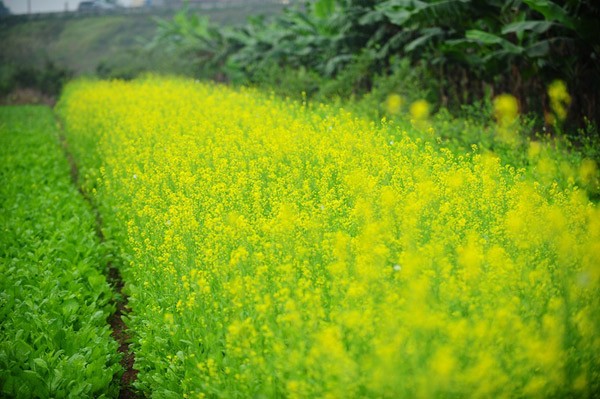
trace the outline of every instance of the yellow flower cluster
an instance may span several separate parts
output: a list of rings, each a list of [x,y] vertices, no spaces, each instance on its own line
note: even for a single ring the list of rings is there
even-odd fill
[[[560,122],[567,118],[568,108],[571,102],[571,97],[568,92],[567,87],[564,81],[560,80],[554,80],[548,87],[547,91],[550,101],[550,107]]]
[[[423,131],[427,131],[431,133],[432,129],[429,123],[430,107],[429,103],[422,98],[411,103],[408,109],[408,114],[410,118],[411,125],[416,129]],[[387,97],[384,103],[384,108],[388,115],[392,116],[401,114],[405,101],[403,97],[396,93],[390,93]]]
[[[516,130],[516,124],[519,113],[518,101],[514,96],[504,93],[506,94],[501,94],[494,98],[493,103],[494,116],[498,125],[497,131],[499,140],[505,144],[516,145],[518,141],[518,134]]]
[[[389,115],[396,115],[400,113],[404,104],[404,99],[399,94],[393,93],[389,95],[388,95],[385,102],[385,109]]]
[[[424,120],[428,118],[430,113],[428,101],[424,100],[417,100],[411,104],[409,111],[413,119],[418,120]]]
[[[494,114],[498,123],[503,126],[508,126],[516,121],[519,114],[519,111],[517,99],[513,96],[509,94],[501,94],[494,98],[493,105],[494,110]]]
[[[576,188],[564,191],[524,179],[522,171],[502,166],[496,156],[476,151],[463,155],[437,149],[388,124],[376,125],[327,106],[306,107],[252,91],[171,78],[149,78],[132,82],[75,82],[68,87],[59,106],[70,146],[95,192],[109,238],[117,242],[127,263],[124,270],[132,311],[130,319],[139,372],[138,387],[155,395],[195,397],[383,398],[457,396],[469,397],[588,396],[600,391],[600,211]]]

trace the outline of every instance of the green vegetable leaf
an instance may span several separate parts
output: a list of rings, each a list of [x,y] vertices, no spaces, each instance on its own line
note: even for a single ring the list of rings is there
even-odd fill
[[[560,6],[552,1],[546,0],[524,0],[523,2],[526,4],[532,9],[540,13],[544,16],[546,20],[551,21],[557,21],[566,27],[570,29],[575,29],[575,24],[564,9]]]
[[[526,31],[532,31],[539,34],[546,32],[550,28],[555,24],[549,21],[517,21],[519,22],[514,22],[507,25],[502,28],[502,34],[514,33],[518,33]]]
[[[489,45],[498,45],[502,46],[503,50],[508,53],[513,54],[520,54],[523,52],[523,48],[515,45],[507,40],[499,36],[493,34],[478,30],[468,30],[466,33],[466,38],[474,41]]]

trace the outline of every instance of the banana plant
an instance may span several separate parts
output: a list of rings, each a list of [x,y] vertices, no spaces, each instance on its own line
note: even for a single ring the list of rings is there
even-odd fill
[[[576,89],[589,94],[578,106],[588,105],[587,115],[600,115],[597,98],[600,87],[581,83],[581,78],[600,75],[600,7],[589,1],[566,0],[490,0],[483,2],[471,0],[309,0],[303,7],[293,7],[272,19],[254,18],[242,27],[217,27],[204,18],[193,16],[185,9],[169,21],[159,20],[154,45],[177,48],[190,56],[202,68],[234,71],[249,80],[272,67],[305,69],[324,77],[335,78],[342,75],[357,63],[378,74],[391,73],[390,60],[396,57],[406,58],[428,67],[438,79],[440,87],[467,81],[474,84],[459,87],[455,91],[469,92],[482,81],[497,86],[498,90],[520,90],[525,96],[529,95],[527,87],[539,87],[557,77],[571,81]]]
[[[154,18],[157,25],[156,35],[146,46],[147,51],[163,50],[167,52],[175,52],[185,57],[189,57],[191,61],[205,71],[215,71],[224,65],[232,50],[223,31],[211,24],[207,16],[199,16],[190,12],[187,3],[181,10],[177,12],[171,20],[160,18]]]

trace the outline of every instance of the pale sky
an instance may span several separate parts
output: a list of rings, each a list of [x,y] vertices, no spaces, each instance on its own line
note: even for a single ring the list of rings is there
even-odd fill
[[[78,5],[81,0],[3,0],[4,4],[8,7],[13,14],[23,14],[28,12],[28,3],[30,3],[32,13],[55,12],[66,11],[64,10],[75,11]],[[131,0],[119,0],[120,4],[127,6],[135,2]]]

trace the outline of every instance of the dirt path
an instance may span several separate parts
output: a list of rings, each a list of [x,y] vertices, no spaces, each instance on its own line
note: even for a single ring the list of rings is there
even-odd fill
[[[133,368],[135,356],[129,345],[130,336],[127,330],[127,327],[123,319],[123,315],[129,313],[129,308],[127,307],[128,297],[122,291],[124,284],[118,269],[112,265],[109,265],[107,279],[116,293],[114,303],[116,306],[116,312],[107,320],[111,326],[113,338],[120,344],[118,349],[123,355],[120,363],[124,370],[121,380],[119,399],[139,398],[140,396],[134,391],[133,384],[137,377],[138,371]]]
[[[125,323],[123,316],[129,313],[128,302],[128,297],[123,292],[124,282],[118,268],[109,263],[107,267],[106,279],[111,286],[115,293],[111,303],[115,306],[116,310],[108,319],[112,331],[111,335],[119,345],[118,350],[122,355],[120,363],[124,371],[120,380],[119,399],[126,399],[141,398],[142,396],[135,391],[133,384],[137,378],[138,371],[133,368],[135,360],[135,356],[130,347],[130,336]],[[101,242],[106,241],[101,228],[103,224],[101,216],[88,195],[81,187],[79,183],[79,171],[72,155],[69,150],[65,137],[61,133],[60,138],[61,145],[70,166],[72,180],[80,193],[91,206],[96,218],[96,233]]]

